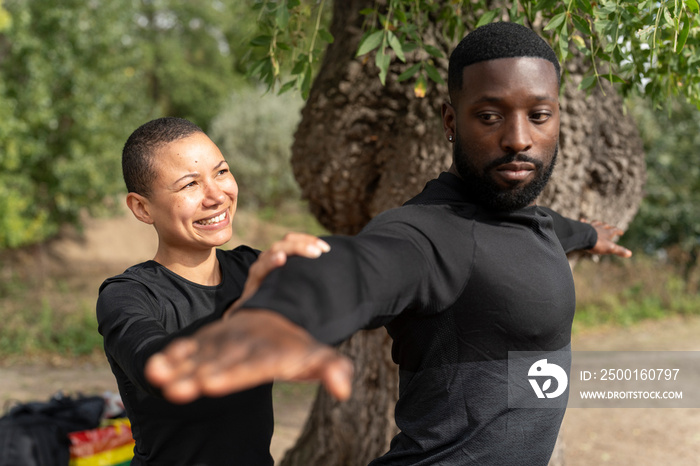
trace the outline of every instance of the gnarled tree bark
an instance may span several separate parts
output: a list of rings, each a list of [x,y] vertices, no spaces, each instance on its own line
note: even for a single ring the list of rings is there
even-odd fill
[[[394,79],[410,63],[394,65],[385,86],[380,83],[372,60],[354,57],[362,32],[361,9],[375,5],[375,0],[348,0],[334,3],[331,32],[336,40],[329,47],[304,109],[292,149],[292,163],[295,175],[314,215],[333,233],[356,234],[374,215],[403,203],[421,190],[425,183],[449,167],[452,147],[445,141],[440,118],[440,107],[447,95],[446,87],[431,84],[424,99],[416,98],[411,87]],[[597,90],[589,97],[576,89],[583,70],[581,63],[571,62],[561,101],[562,112],[559,162],[551,182],[539,202],[569,216],[603,220],[625,228],[634,215],[641,200],[645,170],[643,150],[634,122],[623,113],[622,102],[612,89]],[[396,432],[392,411],[397,398],[398,372],[390,357],[390,340],[383,329],[359,333],[340,346],[354,361],[357,373],[350,402],[337,403],[321,389],[300,439],[284,458],[282,466],[337,465],[364,465],[387,450],[391,438]],[[427,42],[444,51],[447,57],[454,44],[446,43],[437,30]],[[435,63],[444,77],[447,73],[447,59]]]

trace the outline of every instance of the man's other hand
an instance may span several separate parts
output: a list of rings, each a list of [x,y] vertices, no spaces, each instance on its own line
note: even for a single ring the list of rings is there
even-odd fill
[[[616,243],[617,238],[625,232],[619,228],[600,221],[594,221],[589,223],[596,230],[598,238],[594,247],[588,250],[588,253],[602,255],[615,255],[624,258],[628,258],[632,256],[632,251]]]

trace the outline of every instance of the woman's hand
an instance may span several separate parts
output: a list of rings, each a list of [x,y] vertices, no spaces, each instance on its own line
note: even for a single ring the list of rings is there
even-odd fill
[[[317,258],[322,254],[330,251],[330,246],[324,241],[312,235],[301,233],[289,233],[281,240],[276,242],[268,249],[262,252],[258,258],[252,265],[249,270],[242,294],[229,308],[224,315],[225,318],[230,316],[236,309],[256,292],[265,277],[273,270],[285,264],[288,257],[295,255],[308,258]]]

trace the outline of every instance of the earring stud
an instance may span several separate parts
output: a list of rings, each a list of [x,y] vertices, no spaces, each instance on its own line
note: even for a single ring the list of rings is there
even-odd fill
[[[448,139],[451,143],[453,139],[453,137],[454,136],[450,135],[449,134]]]

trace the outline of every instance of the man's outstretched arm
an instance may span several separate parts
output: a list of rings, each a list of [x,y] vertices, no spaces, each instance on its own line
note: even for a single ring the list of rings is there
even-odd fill
[[[279,314],[264,310],[241,310],[223,320],[205,327],[192,337],[174,342],[162,352],[151,357],[146,366],[146,376],[153,385],[160,387],[164,396],[173,402],[184,403],[192,401],[202,396],[220,396],[276,380],[288,380],[292,381],[315,380],[321,381],[327,390],[340,401],[350,397],[353,372],[352,362],[332,348],[317,341],[306,331]]]
[[[624,258],[632,257],[632,251],[616,243],[617,239],[623,234],[623,230],[619,228],[600,221],[587,222],[586,220],[577,221],[563,216],[548,207],[539,206],[552,217],[555,231],[566,253],[582,250],[592,254],[609,255],[615,255]]]

